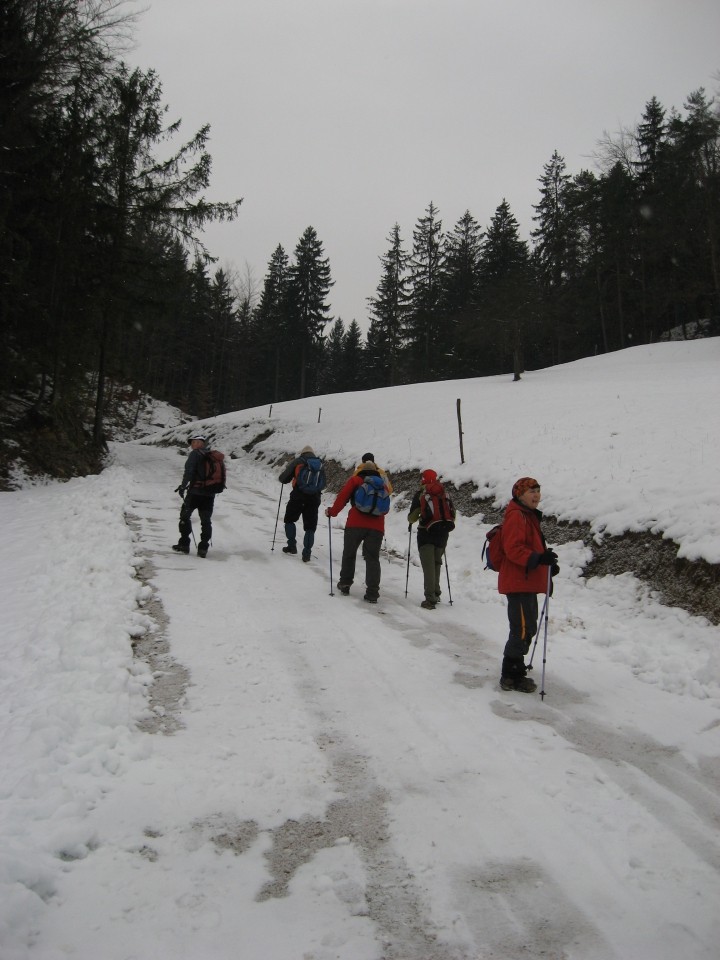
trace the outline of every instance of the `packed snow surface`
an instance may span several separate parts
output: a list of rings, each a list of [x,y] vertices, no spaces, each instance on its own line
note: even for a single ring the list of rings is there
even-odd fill
[[[367,450],[391,473],[429,467],[504,504],[514,480],[525,474],[540,480],[547,514],[590,523],[597,536],[644,529],[675,540],[683,557],[720,563],[720,340],[647,346],[523,375],[408,386],[277,404],[182,426],[171,416],[165,428],[138,441],[113,444],[111,465],[101,476],[34,486],[0,496],[2,527],[0,749],[0,958],[12,960],[516,960],[521,957],[588,960],[717,960],[720,937],[720,628],[658,602],[634,576],[581,579],[589,551],[581,542],[563,544],[546,635],[539,635],[532,672],[544,696],[500,692],[497,681],[507,629],[504,601],[482,563],[483,516],[461,517],[449,543],[443,601],[434,612],[421,609],[422,583],[414,536],[407,531],[408,498],[398,495],[387,523],[379,605],[363,603],[363,561],[349,598],[335,591],[346,511],[330,523],[322,513],[311,563],[283,554],[281,467],[306,444],[350,470]],[[228,491],[216,498],[213,543],[207,559],[173,553],[187,436],[199,425],[228,456]],[[464,464],[459,451],[457,400],[461,400]]]

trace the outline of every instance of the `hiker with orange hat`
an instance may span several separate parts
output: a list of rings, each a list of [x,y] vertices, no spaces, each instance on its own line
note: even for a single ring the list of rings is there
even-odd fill
[[[500,685],[503,690],[518,690],[524,692],[535,692],[537,684],[527,675],[527,668],[524,661],[538,626],[538,594],[547,594],[551,583],[551,577],[560,572],[555,551],[548,549],[541,528],[542,514],[538,508],[541,497],[540,485],[533,477],[521,477],[512,487],[512,498],[506,508],[501,530],[503,555],[500,562],[498,582],[498,591],[507,596],[509,632],[502,663]]]

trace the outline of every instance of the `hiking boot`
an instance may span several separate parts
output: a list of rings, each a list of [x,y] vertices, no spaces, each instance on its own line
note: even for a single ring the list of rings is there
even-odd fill
[[[527,676],[525,676],[517,680],[514,685],[516,690],[527,693],[532,693],[536,691],[537,685],[534,680]]]
[[[180,542],[172,545],[172,550],[180,553],[189,554],[190,551],[189,544]]]
[[[350,584],[341,582],[337,582],[337,588],[340,593],[345,596],[349,595],[350,589]]]
[[[500,682],[500,689],[507,691],[516,690],[520,692],[531,693],[535,692],[537,688],[537,684],[529,677],[525,676],[520,678],[506,677],[501,677]]]
[[[374,604],[378,602],[378,595],[372,594],[366,592],[363,599],[367,602]]]
[[[296,545],[288,545],[282,548],[282,552],[288,554],[292,554],[294,555],[298,553]]]
[[[202,558],[204,558],[207,556],[208,550],[209,545],[207,543],[199,542],[197,549],[197,555]]]
[[[311,555],[312,554],[303,552],[302,557],[302,561],[306,563],[310,561],[311,557]]]
[[[434,610],[436,606],[436,602],[426,599],[421,602],[420,606],[424,609],[430,610]]]

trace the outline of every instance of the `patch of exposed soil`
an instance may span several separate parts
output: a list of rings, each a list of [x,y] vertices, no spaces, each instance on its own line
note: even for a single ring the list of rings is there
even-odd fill
[[[173,734],[183,726],[181,716],[185,692],[190,682],[188,670],[170,655],[170,648],[166,633],[168,619],[161,600],[152,583],[155,573],[154,565],[147,557],[141,566],[136,567],[136,577],[153,591],[150,599],[144,602],[143,611],[151,620],[156,629],[133,641],[134,655],[148,663],[152,673],[154,681],[149,693],[150,716],[138,722],[138,728],[147,733]]]

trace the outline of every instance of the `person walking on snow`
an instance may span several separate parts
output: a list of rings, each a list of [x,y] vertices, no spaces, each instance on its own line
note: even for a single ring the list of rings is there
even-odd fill
[[[542,514],[538,509],[542,490],[535,478],[521,477],[512,487],[512,498],[506,508],[501,530],[503,554],[499,570],[498,591],[506,596],[509,627],[509,636],[505,647],[501,670],[500,686],[504,690],[518,690],[524,692],[534,692],[537,685],[528,675],[524,660],[538,626],[538,594],[548,593],[548,566],[552,576],[559,574],[558,555],[547,547],[541,528]]]
[[[372,452],[368,452],[363,454],[361,462],[355,469],[355,474],[358,474],[364,470],[367,463],[375,463],[375,458]],[[389,494],[393,494],[393,486],[387,473],[384,469],[377,467],[378,472],[385,482],[385,485]]]
[[[196,434],[188,438],[191,450],[187,458],[181,483],[175,490],[185,499],[180,511],[179,524],[180,537],[178,543],[172,546],[172,550],[189,555],[192,530],[191,514],[197,509],[201,526],[201,538],[197,548],[197,555],[206,558],[212,536],[212,516],[214,505],[214,493],[209,492],[199,485],[195,486],[205,475],[205,466],[207,450],[205,435]]]
[[[350,500],[351,506],[346,522],[340,574],[337,588],[341,594],[348,595],[354,581],[357,551],[362,543],[362,554],[366,568],[366,589],[364,598],[367,602],[376,603],[378,599],[381,576],[381,567],[379,556],[384,534],[384,515],[361,512],[355,505],[353,499],[355,493],[368,477],[383,477],[374,461],[370,460],[361,464],[358,472],[353,473],[340,490],[333,504],[324,511],[327,517],[336,517]],[[383,483],[386,492],[388,487]]]
[[[321,463],[310,446],[305,446],[300,452],[285,468],[278,478],[282,484],[292,482],[292,488],[288,501],[284,517],[284,525],[287,543],[282,552],[289,554],[297,554],[297,540],[296,523],[302,517],[304,533],[302,556],[303,562],[309,562],[316,532],[319,508],[321,500],[321,492],[325,485],[325,475]],[[303,469],[308,466],[316,467],[318,474],[313,489],[301,489],[299,478]],[[318,463],[308,464],[314,459]]]
[[[418,520],[417,543],[424,581],[424,599],[421,603],[422,608],[432,610],[441,599],[441,587],[440,583],[442,564],[450,532],[455,528],[455,509],[438,478],[436,471],[427,468],[420,476],[421,487],[414,495],[408,516],[408,530]],[[434,506],[438,507],[437,512],[432,511]]]

